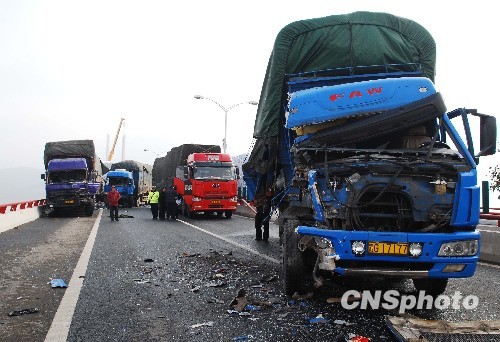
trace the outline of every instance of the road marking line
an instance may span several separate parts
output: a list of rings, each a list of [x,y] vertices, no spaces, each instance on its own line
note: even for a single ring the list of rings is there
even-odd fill
[[[500,231],[489,230],[481,229],[476,229],[480,232],[487,232],[496,233],[500,233]]]
[[[478,262],[478,265],[489,267],[496,268],[500,269],[500,265],[492,264],[488,263]]]
[[[213,233],[199,227],[185,221],[181,220],[178,219],[177,221],[196,229],[207,234],[217,238],[233,245],[237,247],[245,250],[251,253],[259,256],[263,258],[276,264],[281,264],[281,261],[258,252],[250,248],[245,246]]]
[[[91,254],[95,241],[103,210],[99,208],[99,213],[77,264],[75,268],[70,281],[55,315],[50,328],[46,336],[45,341],[48,342],[58,341],[65,342],[67,339],[72,319],[83,283]]]

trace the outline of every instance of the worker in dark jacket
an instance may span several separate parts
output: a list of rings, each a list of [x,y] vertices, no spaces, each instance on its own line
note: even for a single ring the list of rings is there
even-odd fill
[[[116,190],[115,186],[111,186],[111,191],[107,194],[107,198],[109,206],[110,212],[111,221],[115,221],[113,220],[119,221],[118,216],[118,208],[119,200],[121,197],[120,193]]]
[[[167,220],[172,219],[170,220],[175,220],[177,217],[177,205],[176,201],[178,196],[175,186],[172,186],[167,190],[165,194],[166,200],[167,216]]]
[[[167,188],[165,187],[163,187],[160,192],[159,195],[158,205],[159,215],[159,219],[161,220],[165,220],[166,206],[166,194]]]

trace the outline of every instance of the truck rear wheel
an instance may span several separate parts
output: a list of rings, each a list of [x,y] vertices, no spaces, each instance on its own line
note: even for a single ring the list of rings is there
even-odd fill
[[[305,278],[304,274],[305,270],[304,263],[304,258],[302,253],[298,248],[298,246],[301,236],[295,233],[295,229],[299,224],[299,220],[288,220],[284,225],[282,256],[282,266],[284,286],[284,292],[288,295],[292,295],[296,292],[301,292],[304,288]]]
[[[413,284],[417,291],[425,291],[425,295],[430,295],[436,297],[444,293],[447,287],[448,279],[446,278],[428,278],[424,279],[413,279]]]
[[[85,215],[89,217],[93,215],[95,209],[95,205],[94,201],[90,201],[92,202],[86,204],[84,210]]]

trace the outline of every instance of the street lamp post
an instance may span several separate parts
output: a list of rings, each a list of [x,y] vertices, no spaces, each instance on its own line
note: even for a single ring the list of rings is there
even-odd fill
[[[258,101],[252,101],[242,102],[231,106],[227,108],[222,105],[218,102],[210,98],[200,95],[195,95],[194,98],[197,99],[203,99],[211,101],[220,107],[225,113],[224,137],[223,140],[223,152],[226,153],[227,151],[227,113],[234,108],[238,106],[243,104],[258,105]]]

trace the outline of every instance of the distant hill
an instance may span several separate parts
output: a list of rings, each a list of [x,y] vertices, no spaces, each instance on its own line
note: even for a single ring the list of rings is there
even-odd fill
[[[12,168],[0,169],[0,204],[33,200],[45,198],[44,181],[39,177],[45,171],[34,168],[26,167],[19,167],[17,168]]]

